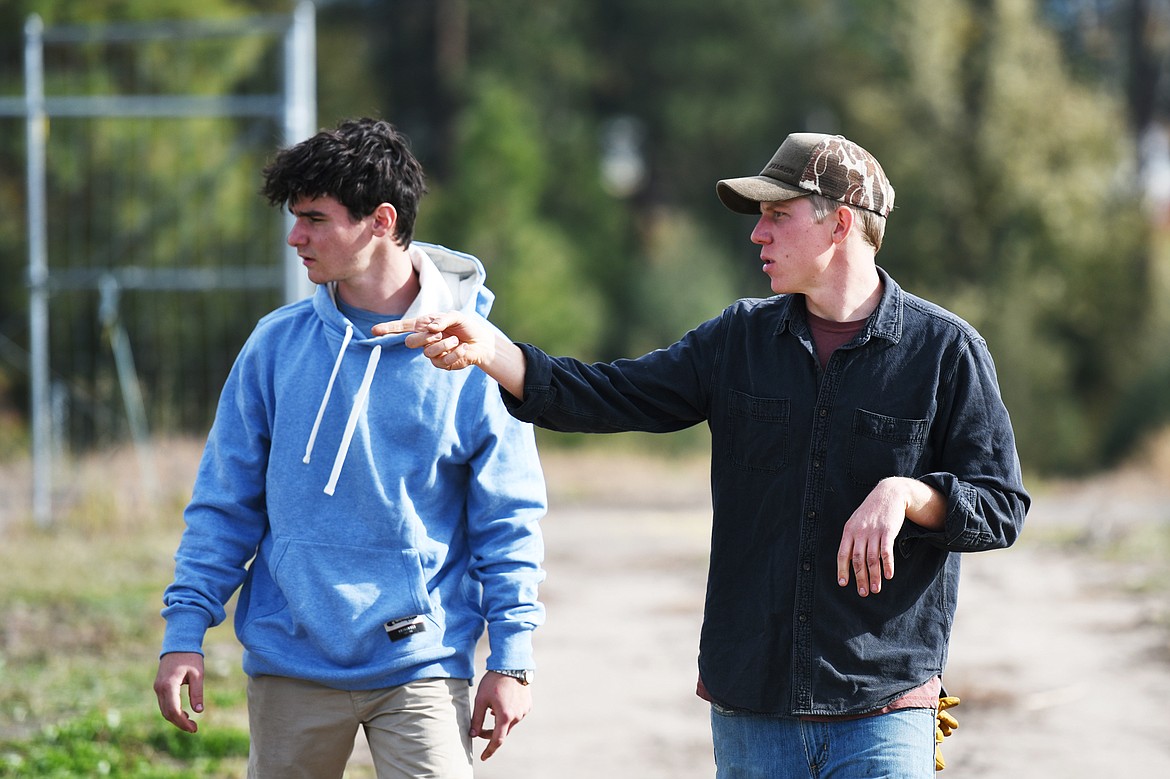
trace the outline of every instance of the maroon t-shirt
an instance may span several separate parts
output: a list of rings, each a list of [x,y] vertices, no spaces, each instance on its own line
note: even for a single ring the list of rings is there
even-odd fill
[[[806,316],[816,349],[817,354],[822,370],[826,368],[828,361],[835,350],[841,346],[851,341],[863,328],[867,320],[863,319],[855,321],[837,322],[819,317],[806,310]]]

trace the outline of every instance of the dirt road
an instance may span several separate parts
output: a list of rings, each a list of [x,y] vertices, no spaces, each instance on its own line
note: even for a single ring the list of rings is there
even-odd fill
[[[961,727],[943,748],[948,764],[942,779],[1165,777],[1170,769],[1170,607],[1165,559],[1170,555],[1170,444],[1162,461],[1141,472],[1108,475],[1081,483],[1050,485],[1038,493],[1022,539],[1013,549],[965,557],[947,686],[964,701],[956,712]],[[706,707],[693,693],[708,549],[709,495],[704,461],[659,461],[575,453],[544,453],[552,506],[545,524],[548,579],[542,590],[549,618],[536,637],[539,666],[534,692],[536,707],[495,757],[477,767],[477,779],[698,779],[714,775]],[[0,527],[26,508],[27,467],[0,471]],[[182,472],[168,475],[165,483],[189,484],[198,448],[187,445],[158,459]],[[348,779],[372,777],[368,756],[358,746]],[[1163,568],[1154,571],[1142,547],[1161,550]],[[73,481],[82,485],[94,477],[81,468]]]
[[[1166,705],[1170,698],[1170,601],[1162,587],[1151,587],[1150,571],[1141,564],[1101,553],[1130,534],[1164,546],[1170,524],[1170,492],[1139,476],[1068,486],[1037,495],[1025,535],[1013,550],[966,557],[947,685],[966,700],[958,711],[961,727],[944,753],[954,769],[943,776],[988,778],[1025,776],[1087,779],[1111,776],[1162,777],[1170,773],[1170,735]],[[1044,541],[1062,537],[1061,545]]]
[[[1000,779],[1023,776],[1098,779],[1103,776],[1164,776],[1170,767],[1170,645],[1166,593],[1133,591],[1147,573],[1121,562],[1101,559],[1098,550],[1107,538],[1155,523],[1170,524],[1170,493],[1136,477],[1132,482],[1067,486],[1037,497],[1026,533],[1014,549],[966,557],[947,685],[963,702],[955,712],[961,727],[944,745],[948,779]],[[549,618],[536,639],[539,662],[535,709],[499,754],[476,768],[479,779],[695,779],[714,776],[706,706],[692,694],[710,526],[706,468],[702,463],[644,464],[546,457],[553,507],[545,524],[548,579],[543,591]]]

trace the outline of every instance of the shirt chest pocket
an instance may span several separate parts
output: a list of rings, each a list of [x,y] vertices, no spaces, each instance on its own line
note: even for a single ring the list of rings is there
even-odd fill
[[[914,476],[925,445],[929,420],[897,418],[857,409],[854,415],[850,447],[849,476],[854,483],[863,486],[872,486],[882,479],[891,476]]]
[[[728,441],[730,458],[735,466],[744,469],[771,472],[779,471],[788,464],[791,405],[789,399],[773,398],[763,398],[732,390],[729,393],[729,413],[730,427]]]

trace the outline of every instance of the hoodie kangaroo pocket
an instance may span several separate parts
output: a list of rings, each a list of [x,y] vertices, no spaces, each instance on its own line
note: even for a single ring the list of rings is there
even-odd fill
[[[316,543],[297,540],[278,540],[274,549],[272,571],[274,581],[286,600],[294,638],[307,640],[318,648],[322,656],[343,665],[363,662],[389,649],[391,645],[384,628],[384,623],[409,617],[432,614],[434,608],[428,596],[418,551],[411,549],[385,549]],[[419,643],[413,638],[395,649],[400,652],[410,650]]]

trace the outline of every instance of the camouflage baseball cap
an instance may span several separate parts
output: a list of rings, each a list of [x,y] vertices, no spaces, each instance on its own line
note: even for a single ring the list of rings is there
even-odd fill
[[[717,182],[717,194],[726,207],[739,213],[758,214],[760,202],[785,200],[816,193],[833,200],[871,211],[883,217],[888,216],[894,204],[894,190],[877,160],[863,148],[841,136],[815,133],[793,133],[788,136],[758,176],[727,179]]]

